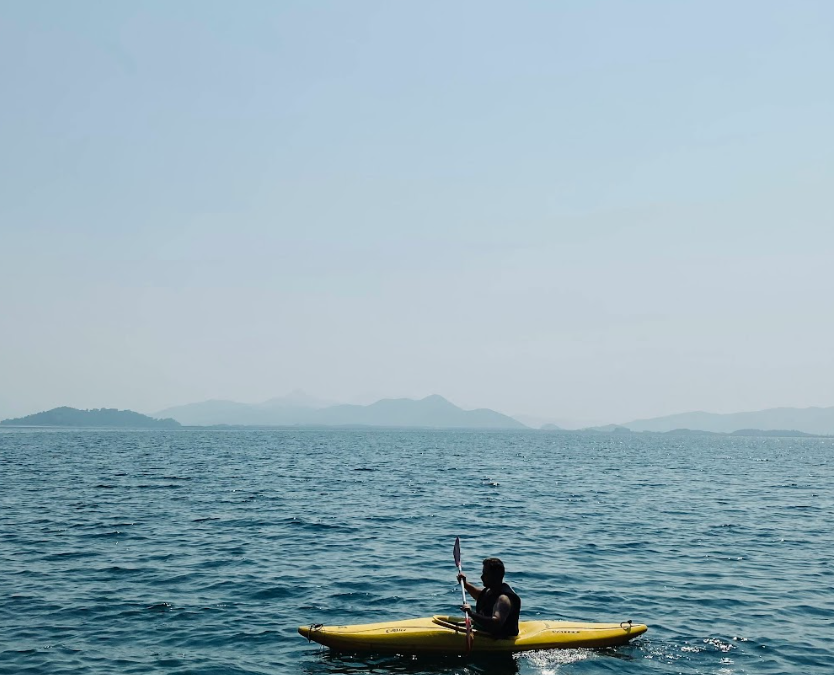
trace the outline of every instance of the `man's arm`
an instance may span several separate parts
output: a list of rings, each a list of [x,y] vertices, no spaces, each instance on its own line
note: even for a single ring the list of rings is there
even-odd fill
[[[457,578],[458,582],[463,581],[466,590],[476,601],[479,597],[484,589],[475,586],[469,583],[465,575],[461,573],[459,573]]]
[[[493,613],[491,616],[479,614],[475,612],[469,607],[465,610],[474,620],[484,628],[491,632],[496,632],[504,625],[512,610],[512,604],[507,595],[500,595],[493,608]]]

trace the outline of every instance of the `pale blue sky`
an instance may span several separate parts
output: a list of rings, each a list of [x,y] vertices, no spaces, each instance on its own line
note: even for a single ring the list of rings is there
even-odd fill
[[[323,397],[347,401],[441,393],[464,407],[486,407],[562,420],[618,421],[696,409],[726,412],[776,406],[834,405],[834,2],[245,2],[0,2],[0,417],[61,405],[127,407],[146,412],[209,397],[259,401],[299,387]]]

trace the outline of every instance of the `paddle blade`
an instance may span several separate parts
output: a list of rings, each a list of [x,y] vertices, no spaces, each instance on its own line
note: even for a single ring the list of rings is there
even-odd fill
[[[454,547],[454,558],[456,566],[461,567],[461,559],[460,542],[459,537],[456,537]]]

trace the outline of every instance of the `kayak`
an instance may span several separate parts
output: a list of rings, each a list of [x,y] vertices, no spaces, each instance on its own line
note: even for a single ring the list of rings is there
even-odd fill
[[[298,632],[307,639],[337,650],[378,652],[463,654],[467,652],[466,631],[463,617],[434,616],[425,618],[356,625],[326,626],[319,624],[298,627]],[[602,647],[622,645],[647,631],[647,626],[626,621],[619,623],[588,623],[564,621],[519,621],[519,636],[498,639],[485,632],[474,630],[471,652],[515,652],[557,648]]]

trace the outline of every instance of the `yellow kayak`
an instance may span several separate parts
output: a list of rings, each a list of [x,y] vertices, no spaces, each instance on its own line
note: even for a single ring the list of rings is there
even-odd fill
[[[463,617],[435,616],[434,617],[377,623],[342,626],[326,626],[319,624],[299,627],[298,632],[308,639],[337,650],[355,651],[411,653],[466,653],[466,635]],[[619,623],[588,623],[564,621],[519,621],[519,635],[511,638],[495,639],[487,633],[475,630],[471,653],[498,652],[514,652],[558,648],[601,647],[621,645],[647,631],[647,626],[626,621]]]

